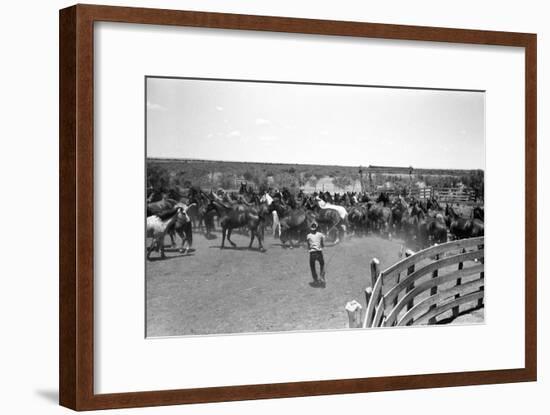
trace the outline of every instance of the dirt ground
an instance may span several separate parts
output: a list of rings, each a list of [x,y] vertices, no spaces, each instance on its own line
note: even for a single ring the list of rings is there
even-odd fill
[[[249,236],[234,233],[232,238],[238,247],[220,250],[221,236],[217,232],[215,239],[207,239],[203,234],[197,233],[194,238],[193,251],[184,256],[175,250],[166,249],[166,260],[156,260],[159,254],[152,253],[152,261],[147,261],[146,292],[147,309],[146,313],[147,337],[184,335],[301,330],[315,330],[348,328],[348,319],[344,307],[347,301],[355,299],[365,306],[364,290],[370,278],[369,264],[372,258],[379,258],[382,270],[398,261],[402,242],[398,240],[389,240],[374,236],[347,239],[338,245],[326,247],[324,252],[327,284],[325,288],[310,286],[312,280],[309,267],[307,250],[303,247],[291,249],[284,247],[266,231],[265,244],[267,251],[263,253],[257,250],[257,241],[252,251],[248,249]],[[483,309],[473,314],[456,319],[455,323],[483,322]]]

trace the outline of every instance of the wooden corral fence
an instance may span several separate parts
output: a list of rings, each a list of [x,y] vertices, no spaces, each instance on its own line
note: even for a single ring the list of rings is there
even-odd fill
[[[434,190],[434,194],[437,198],[439,202],[446,203],[472,203],[476,202],[476,198],[475,191],[469,188],[438,188]]]
[[[433,188],[431,187],[426,187],[422,188],[415,188],[411,189],[411,191],[410,195],[418,199],[424,200],[432,197],[434,193],[433,192]]]
[[[417,199],[424,200],[434,197],[441,203],[462,203],[467,204],[476,202],[476,198],[475,191],[470,188],[435,188],[431,186],[429,186],[422,188],[412,188],[409,195]]]
[[[362,307],[356,300],[347,303],[346,308],[351,328],[365,328],[412,325],[435,324],[441,320],[451,319],[484,306],[484,237],[452,241],[441,245],[436,245],[416,253],[408,251],[405,258],[380,273],[379,262],[375,257],[370,264],[370,285],[365,289],[366,309],[363,316]]]

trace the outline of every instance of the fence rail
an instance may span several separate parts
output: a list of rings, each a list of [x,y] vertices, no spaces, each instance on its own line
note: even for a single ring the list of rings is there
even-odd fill
[[[433,193],[437,199],[441,202],[446,203],[472,203],[476,202],[476,195],[474,189],[464,188],[440,188],[438,189],[434,189]]]
[[[404,259],[382,271],[378,259],[374,258],[370,264],[369,282],[365,292],[366,307],[364,316],[362,316],[362,306],[356,301],[349,302],[345,307],[349,317],[350,328],[361,327],[365,328],[427,324],[435,324],[442,318],[454,318],[461,314],[484,306],[484,237],[459,240],[437,245],[415,253],[408,249]]]
[[[446,203],[476,203],[476,194],[474,190],[470,188],[440,188],[429,186],[421,188],[414,187],[409,190],[409,195],[416,198],[416,199],[425,200],[435,197],[439,202]],[[377,194],[383,192],[389,195],[397,195],[402,193],[402,190],[398,189],[383,189],[372,193]]]

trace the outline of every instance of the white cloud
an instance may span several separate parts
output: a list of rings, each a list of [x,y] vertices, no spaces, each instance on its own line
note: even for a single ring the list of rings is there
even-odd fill
[[[218,111],[220,111],[220,112],[224,110],[225,109],[221,106],[217,106],[214,108]]]
[[[238,130],[234,130],[227,134],[229,135],[226,136],[231,137],[239,137],[241,136],[241,132]]]
[[[255,123],[257,125],[270,125],[271,123],[272,122],[268,120],[263,118],[256,118]]]
[[[167,111],[167,108],[159,104],[153,103],[149,101],[147,101],[147,109],[152,110],[163,111]]]
[[[321,130],[323,131],[320,131],[320,134],[324,136],[328,136],[330,134],[329,131],[325,130]]]

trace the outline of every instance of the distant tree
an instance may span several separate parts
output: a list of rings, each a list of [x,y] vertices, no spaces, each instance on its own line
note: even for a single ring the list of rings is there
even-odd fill
[[[316,187],[317,181],[318,183],[318,178],[314,175],[309,175],[307,178],[306,184],[308,184],[313,187]]]
[[[254,174],[248,170],[244,172],[243,177],[245,180],[249,181],[253,181],[254,179]]]
[[[257,188],[263,186],[267,184],[267,175],[262,170],[256,169],[250,174],[248,179],[246,177],[244,178],[250,181],[251,181],[256,184]]]
[[[477,170],[471,172],[467,175],[462,178],[462,182],[467,186],[473,189],[475,193],[477,198],[484,198],[484,172],[481,170]]]
[[[220,177],[219,182],[220,187],[224,189],[225,190],[229,189],[233,189],[235,186],[235,175],[231,174],[225,174]]]
[[[274,177],[274,182],[277,187],[281,188],[285,187],[290,188],[295,188],[299,187],[299,182],[298,178],[294,175],[287,172],[280,172],[282,173],[277,173]]]
[[[308,181],[305,173],[304,172],[300,172],[298,176],[298,182],[300,187],[304,187],[307,182]]]
[[[343,191],[344,191],[346,187],[351,185],[353,183],[352,179],[348,176],[338,176],[334,178],[333,177],[332,181],[334,185]]]
[[[170,182],[171,178],[168,170],[160,166],[156,165],[148,165],[147,170],[147,177],[148,187],[152,188],[155,192],[166,193],[170,188]]]

